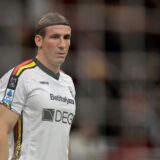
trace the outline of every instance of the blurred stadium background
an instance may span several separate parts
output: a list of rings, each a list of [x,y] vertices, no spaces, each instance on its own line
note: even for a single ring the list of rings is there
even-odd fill
[[[72,76],[77,90],[77,114],[75,118],[71,133],[71,141],[72,149],[71,160],[160,160],[160,61],[160,0],[11,0],[0,0],[0,14],[1,18],[0,23],[0,76],[20,62],[34,56],[36,52],[33,39],[34,35],[34,27],[37,20],[41,15],[47,12],[59,12],[65,15],[70,21],[72,25],[72,42],[70,52],[66,62],[63,66],[64,71]]]

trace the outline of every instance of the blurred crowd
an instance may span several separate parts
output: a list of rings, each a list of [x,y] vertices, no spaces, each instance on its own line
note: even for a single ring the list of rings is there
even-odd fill
[[[35,56],[34,31],[34,27],[37,20],[40,16],[47,12],[58,12],[66,16],[71,23],[72,31],[71,48],[66,62],[63,66],[63,70],[72,76],[75,84],[76,90],[77,112],[71,132],[71,143],[72,149],[71,160],[160,160],[160,154],[160,79],[160,4],[160,0],[11,0],[0,0],[0,13],[1,17],[0,26],[0,76],[20,62]]]

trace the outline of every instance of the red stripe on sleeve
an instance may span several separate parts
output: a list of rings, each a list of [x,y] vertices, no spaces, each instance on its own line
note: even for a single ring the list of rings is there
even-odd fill
[[[17,66],[16,67],[13,72],[13,73],[11,74],[16,75],[17,71],[23,66],[32,62],[34,60],[30,59],[28,60],[23,62]]]

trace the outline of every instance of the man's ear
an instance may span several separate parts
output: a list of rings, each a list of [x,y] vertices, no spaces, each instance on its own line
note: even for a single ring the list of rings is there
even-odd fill
[[[40,48],[41,48],[42,44],[42,36],[40,35],[35,35],[35,36],[34,40],[37,47]]]

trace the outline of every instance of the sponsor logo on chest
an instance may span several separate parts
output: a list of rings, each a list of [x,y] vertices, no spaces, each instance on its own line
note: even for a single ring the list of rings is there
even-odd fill
[[[65,96],[57,95],[56,95],[52,93],[50,93],[50,99],[54,101],[65,102],[63,103],[70,104],[74,104],[74,102],[75,104],[74,99],[69,98]]]
[[[47,121],[54,122],[52,121],[56,122],[60,122],[64,124],[68,124],[71,125],[74,117],[74,114],[66,111],[56,110],[57,109],[45,108],[47,109],[43,109],[42,114],[42,121]]]

